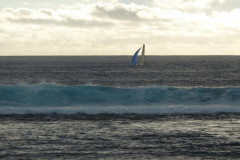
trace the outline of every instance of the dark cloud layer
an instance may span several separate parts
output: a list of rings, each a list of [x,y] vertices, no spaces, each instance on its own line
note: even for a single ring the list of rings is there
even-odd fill
[[[218,0],[214,0],[211,4],[211,10],[216,11],[216,10],[219,11],[230,11],[236,8],[240,8],[240,1],[238,0],[226,0],[223,2],[222,3]]]
[[[117,7],[112,9],[107,10],[106,8],[98,6],[96,6],[96,10],[93,13],[93,15],[100,17],[105,17],[117,20],[134,21],[138,21],[142,19],[138,16],[137,17],[137,12],[132,10],[121,7]]]
[[[11,18],[8,18],[8,22],[9,21],[13,23],[31,24],[38,25],[53,25],[60,26],[77,27],[109,27],[113,26],[113,23],[109,22],[100,21],[96,20],[81,20],[69,18],[67,18],[64,20],[59,21],[52,19],[47,19],[33,18],[35,19],[29,18],[19,18],[15,19]]]

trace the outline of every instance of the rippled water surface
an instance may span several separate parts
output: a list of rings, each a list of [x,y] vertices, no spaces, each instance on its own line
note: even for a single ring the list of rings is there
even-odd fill
[[[0,57],[0,84],[20,84],[18,83],[34,84],[43,82],[70,85],[88,84],[110,86],[183,86],[187,87],[192,86],[206,86],[210,87],[217,86],[240,86],[240,56],[145,56],[145,64],[142,66],[131,66],[131,56],[87,56],[69,57],[65,56],[59,57],[24,57],[18,56],[20,57]]]
[[[104,159],[240,159],[240,127],[240,115],[236,114],[198,115],[133,115],[129,114],[121,115],[106,115],[101,115],[23,115],[6,115],[0,117],[0,158],[5,159]]]

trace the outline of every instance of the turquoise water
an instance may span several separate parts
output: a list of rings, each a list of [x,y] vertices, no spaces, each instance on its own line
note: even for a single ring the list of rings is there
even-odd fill
[[[149,114],[167,114],[176,113],[180,114],[193,113],[212,113],[229,112],[240,113],[239,103],[240,105],[240,88],[236,87],[206,88],[202,87],[186,88],[159,86],[135,87],[112,87],[100,86],[78,85],[70,85],[42,84],[22,85],[0,85],[0,114],[29,114],[52,113],[71,114],[82,113],[91,114],[108,113],[121,114],[126,113]]]

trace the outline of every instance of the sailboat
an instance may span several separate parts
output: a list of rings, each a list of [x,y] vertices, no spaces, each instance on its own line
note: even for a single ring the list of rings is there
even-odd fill
[[[132,58],[132,65],[143,65],[144,63],[145,48],[145,44],[143,44],[143,47],[139,48],[135,53]],[[138,54],[141,49],[142,49],[142,54],[140,60],[136,60],[138,59]]]

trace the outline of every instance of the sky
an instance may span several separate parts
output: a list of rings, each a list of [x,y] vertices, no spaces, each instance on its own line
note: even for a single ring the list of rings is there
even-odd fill
[[[240,0],[130,0],[43,0],[0,0],[0,56],[23,55],[132,55],[144,42],[146,45],[146,55],[240,55]]]

